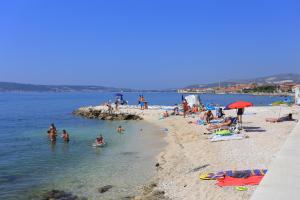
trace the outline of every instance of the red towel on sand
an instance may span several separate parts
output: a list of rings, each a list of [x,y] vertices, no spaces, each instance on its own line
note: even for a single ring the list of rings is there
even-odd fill
[[[217,185],[221,186],[236,186],[253,185],[258,185],[264,176],[251,176],[247,178],[235,178],[228,176],[226,176],[223,178],[218,179],[218,181]]]

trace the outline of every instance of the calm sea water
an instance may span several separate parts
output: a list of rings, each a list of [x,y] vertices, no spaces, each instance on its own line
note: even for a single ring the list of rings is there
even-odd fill
[[[163,147],[163,142],[162,138],[164,133],[151,125],[144,122],[105,122],[97,120],[89,120],[73,116],[71,112],[79,107],[87,105],[96,105],[114,98],[114,93],[0,93],[0,199],[38,199],[42,192],[53,189],[60,189],[93,199],[118,199],[122,197],[135,194],[137,186],[143,184],[153,175],[155,162],[154,157]],[[225,105],[236,100],[243,100],[250,101],[257,105],[267,105],[282,98],[278,97],[243,95],[201,95],[202,101],[206,103],[216,103]],[[145,97],[151,104],[170,105],[181,102],[181,95],[174,93],[145,93]],[[59,140],[55,145],[50,144],[46,135],[46,131],[52,122],[56,124],[59,131],[66,128],[72,137],[70,143],[65,144]],[[105,148],[92,148],[91,144],[99,133],[103,134],[108,144]],[[137,93],[125,93],[125,97],[131,105],[137,103]],[[97,192],[97,188],[109,184],[114,186],[111,191],[103,194]],[[115,128],[119,125],[125,126],[126,131],[123,135],[116,133]]]

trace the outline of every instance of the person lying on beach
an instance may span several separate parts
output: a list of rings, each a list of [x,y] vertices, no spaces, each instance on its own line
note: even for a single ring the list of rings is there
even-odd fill
[[[266,118],[266,122],[271,122],[273,123],[287,121],[296,121],[298,120],[294,119],[293,120],[292,113],[289,113],[288,115],[278,118]]]
[[[61,137],[63,138],[64,142],[69,142],[70,137],[69,136],[69,135],[66,130],[63,130],[62,136]]]
[[[231,124],[232,126],[233,119],[231,117],[227,117],[223,123],[217,124],[210,124],[208,128],[206,129],[210,131],[216,129],[228,129]]]
[[[126,130],[121,127],[123,126],[118,126],[117,131],[119,133],[121,133]]]

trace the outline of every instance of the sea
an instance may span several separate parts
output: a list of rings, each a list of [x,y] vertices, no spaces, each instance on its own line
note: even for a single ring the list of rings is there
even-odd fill
[[[5,92],[0,94],[0,199],[11,200],[41,199],[46,192],[54,189],[60,190],[93,200],[99,199],[112,200],[136,195],[140,186],[148,182],[155,173],[155,156],[162,151],[165,145],[164,138],[166,132],[155,126],[142,121],[102,121],[82,118],[72,115],[73,110],[83,106],[96,105],[115,99],[115,93],[107,93],[99,92],[91,93],[87,92],[51,93],[33,93]],[[230,103],[239,100],[251,101],[256,106],[266,106],[273,102],[283,100],[285,97],[230,94],[219,95],[213,94],[204,94],[200,96],[203,103],[213,103],[225,106]],[[164,92],[164,93],[143,93],[150,105],[173,105],[181,102],[181,94]],[[63,129],[67,130],[70,135],[70,143],[64,143],[59,137],[56,144],[52,144],[47,137],[47,131],[51,123],[55,124],[60,135]],[[108,145],[102,148],[95,148],[91,145],[99,134],[103,135]],[[129,104],[137,104],[139,93],[122,93]],[[112,185],[112,189],[105,193],[99,193],[98,189],[106,185]],[[125,128],[125,132],[121,134],[116,132],[116,128],[120,125]]]

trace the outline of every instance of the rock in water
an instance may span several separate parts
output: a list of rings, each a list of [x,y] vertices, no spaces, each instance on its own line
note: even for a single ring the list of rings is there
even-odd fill
[[[111,189],[113,186],[111,185],[108,185],[104,186],[98,189],[99,193],[104,193]]]
[[[85,107],[77,109],[72,113],[75,115],[85,117],[91,119],[110,120],[142,120],[142,117],[135,113],[129,113],[125,112],[121,113],[122,112],[114,113],[108,112],[107,110],[103,109],[99,110],[95,108],[89,107],[91,108],[83,108]]]
[[[66,191],[56,190],[52,190],[44,194],[42,199],[45,200],[87,200],[87,198],[83,197],[79,197],[70,193],[64,192]]]

